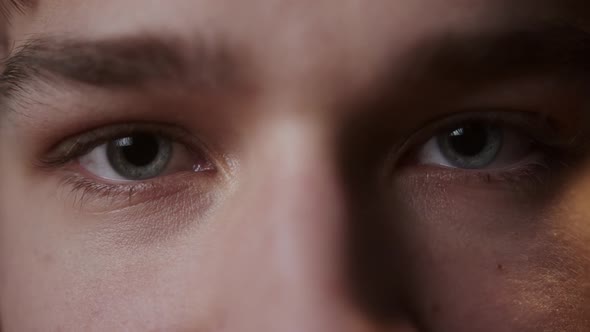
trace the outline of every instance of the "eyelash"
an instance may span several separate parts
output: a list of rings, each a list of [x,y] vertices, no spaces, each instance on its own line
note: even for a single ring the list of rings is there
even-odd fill
[[[434,121],[416,134],[410,137],[390,159],[389,164],[395,166],[387,168],[395,170],[387,174],[392,176],[407,166],[413,150],[427,139],[436,135],[458,123],[466,121],[485,121],[502,126],[508,126],[533,138],[537,149],[543,154],[545,162],[530,163],[509,169],[491,170],[446,170],[438,169],[434,166],[421,166],[422,170],[428,174],[466,183],[515,184],[527,183],[542,184],[547,177],[542,175],[555,172],[557,168],[563,169],[570,167],[571,156],[576,155],[576,145],[573,140],[559,140],[557,132],[546,117],[522,112],[466,112]],[[211,159],[211,154],[200,141],[185,131],[175,126],[147,123],[136,123],[111,126],[94,130],[82,135],[67,139],[40,161],[41,168],[52,170],[63,168],[105,142],[138,132],[148,132],[179,142],[195,153],[202,155],[217,166],[216,160]],[[148,192],[157,192],[164,195],[183,189],[179,187],[170,188],[167,176],[139,182],[112,184],[95,181],[70,168],[62,180],[62,185],[76,195],[76,200],[80,206],[95,196],[112,200],[126,196],[128,205],[132,204],[135,196]]]
[[[202,142],[195,137],[179,127],[168,125],[148,123],[136,123],[134,124],[123,124],[110,126],[93,130],[87,133],[67,139],[56,147],[53,148],[49,154],[40,160],[40,166],[43,168],[53,168],[63,166],[75,159],[82,156],[97,147],[111,140],[139,133],[149,132],[150,134],[157,135],[181,143],[192,152],[209,157],[209,152]]]
[[[190,152],[200,156],[216,165],[216,161],[206,146],[198,139],[184,130],[176,126],[150,123],[136,123],[131,124],[112,125],[105,128],[96,129],[82,135],[70,137],[50,150],[50,153],[39,161],[39,168],[48,170],[64,169],[65,174],[60,183],[62,188],[67,188],[69,194],[74,194],[76,205],[82,206],[94,197],[105,198],[112,203],[122,197],[127,198],[126,207],[132,205],[134,197],[139,196],[143,193],[156,193],[160,196],[171,195],[190,186],[184,181],[176,181],[179,185],[169,187],[167,177],[188,175],[186,174],[177,174],[141,181],[115,184],[96,181],[87,176],[80,174],[79,165],[72,165],[76,160],[106,142],[137,133],[143,133],[148,132],[179,143],[186,147]],[[143,202],[140,198],[137,202]],[[151,199],[157,198],[152,195]]]
[[[112,205],[121,204],[122,207],[126,208],[146,202],[144,194],[153,193],[149,195],[149,200],[155,200],[169,196],[190,189],[190,185],[183,181],[176,181],[180,185],[170,186],[164,180],[156,179],[143,182],[120,184],[113,184],[101,183],[91,180],[84,176],[79,174],[72,173],[65,176],[60,183],[61,187],[67,190],[67,194],[73,195],[74,206],[82,207],[95,198],[107,199],[107,205]],[[102,199],[99,202],[100,207],[106,207]]]
[[[490,171],[454,170],[443,169],[432,166],[422,166],[423,173],[427,173],[431,179],[440,181],[439,184],[444,182],[464,185],[479,185],[483,184],[504,186],[508,186],[512,189],[526,188],[531,185],[537,189],[536,185],[543,185],[547,182],[548,174],[557,174],[555,165],[543,162],[544,163],[533,163],[516,168]],[[564,168],[569,167],[567,163],[559,165]]]
[[[514,184],[529,183],[542,184],[546,178],[542,174],[555,174],[564,169],[570,168],[574,159],[582,157],[585,152],[578,142],[580,132],[565,138],[557,132],[557,128],[548,116],[544,114],[514,110],[495,111],[490,109],[476,112],[459,112],[454,115],[435,120],[404,142],[401,147],[389,159],[389,169],[395,169],[389,174],[395,174],[395,171],[402,171],[415,161],[416,156],[415,149],[425,143],[428,139],[445,132],[460,123],[480,121],[510,129],[529,137],[533,142],[533,148],[538,151],[542,157],[542,161],[525,163],[514,167],[503,169],[471,170],[459,169],[446,169],[442,167],[430,165],[423,165],[418,167],[429,175],[442,179],[446,178],[467,183]]]

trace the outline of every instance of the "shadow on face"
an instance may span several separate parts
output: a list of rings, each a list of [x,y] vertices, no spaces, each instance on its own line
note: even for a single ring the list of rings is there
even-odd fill
[[[0,16],[5,21],[0,82],[0,313],[2,331],[157,330],[180,331],[584,331],[590,324],[588,193],[590,187],[588,97],[590,39],[583,1],[371,1],[185,1],[46,1],[27,2],[0,1]]]

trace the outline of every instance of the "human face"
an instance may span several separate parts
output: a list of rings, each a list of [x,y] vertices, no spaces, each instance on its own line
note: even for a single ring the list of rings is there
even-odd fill
[[[11,12],[0,90],[0,316],[1,331],[586,331],[590,325],[590,211],[586,203],[590,190],[588,95],[590,38],[583,1],[421,0],[166,0],[38,0]]]

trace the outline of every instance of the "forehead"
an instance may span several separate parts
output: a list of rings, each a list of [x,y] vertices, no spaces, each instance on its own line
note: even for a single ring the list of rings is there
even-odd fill
[[[565,8],[575,12],[583,1],[573,0],[512,0],[287,0],[253,0],[247,1],[225,0],[169,0],[165,1],[123,0],[39,0],[33,14],[17,18],[13,25],[15,31],[26,33],[66,34],[71,37],[102,38],[140,33],[169,33],[190,41],[197,32],[202,37],[216,40],[222,38],[230,42],[245,42],[253,46],[259,44],[270,51],[273,46],[284,48],[307,47],[307,52],[312,52],[314,46],[327,50],[347,46],[351,49],[369,51],[365,46],[402,44],[407,40],[416,40],[433,33],[452,33],[455,29],[466,30],[501,24],[505,21],[557,15]]]
[[[563,0],[553,2],[546,0],[533,1],[477,0],[254,0],[247,1],[225,0],[175,0],[159,1],[129,0],[40,0],[33,14],[15,20],[15,30],[29,33],[67,34],[72,37],[105,38],[141,32],[172,33],[188,40],[196,33],[207,38],[246,41],[251,45],[259,43],[270,49],[274,45],[297,45],[302,42],[311,47],[315,43],[325,49],[346,44],[353,48],[372,43],[403,43],[404,39],[414,40],[428,33],[447,33],[457,29],[467,29],[497,24],[501,21],[529,16],[540,16],[555,12],[557,7],[568,7]]]
[[[583,1],[519,0],[356,0],[169,0],[165,1],[149,0],[41,0],[31,12],[14,19],[11,32],[17,44],[27,36],[43,33],[52,36],[86,40],[130,37],[145,34],[156,35],[181,41],[178,45],[189,45],[197,43],[220,44],[247,61],[260,78],[271,77],[268,81],[299,85],[294,91],[306,87],[313,90],[319,86],[351,84],[350,90],[364,85],[383,69],[391,70],[392,64],[404,65],[396,59],[407,59],[424,40],[459,34],[473,34],[524,21],[571,18],[571,13],[580,13]]]
[[[349,0],[253,0],[249,1],[223,0],[169,0],[165,1],[121,0],[89,0],[85,1],[65,0],[41,0],[35,2],[39,13],[44,16],[43,22],[47,25],[58,25],[66,29],[73,26],[84,31],[93,31],[101,25],[104,33],[110,30],[120,30],[131,26],[158,25],[163,28],[186,27],[189,23],[200,28],[224,26],[258,29],[271,25],[275,28],[299,24],[325,27],[359,23],[365,26],[371,22],[371,29],[387,22],[391,23],[419,25],[441,22],[449,23],[455,20],[493,18],[521,13],[532,14],[541,11],[553,11],[566,8],[579,9],[586,7],[581,0],[512,0]],[[111,29],[104,27],[106,22]]]

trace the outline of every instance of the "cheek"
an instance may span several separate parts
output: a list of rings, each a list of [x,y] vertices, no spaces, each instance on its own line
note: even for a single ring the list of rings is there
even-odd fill
[[[421,299],[415,303],[424,319],[452,331],[464,330],[464,326],[454,325],[467,319],[478,326],[470,326],[477,331],[517,330],[521,331],[556,330],[575,330],[587,323],[590,316],[590,263],[589,259],[590,223],[590,210],[584,205],[576,206],[575,199],[562,194],[554,195],[552,199],[526,191],[510,190],[489,184],[463,185],[431,181],[417,181],[404,178],[396,183],[396,189],[404,193],[402,201],[406,211],[404,223],[405,236],[413,239],[411,253],[414,262],[411,269],[413,290]],[[590,182],[586,185],[577,182],[577,187],[590,187]],[[565,197],[556,201],[555,196]]]
[[[44,330],[82,331],[87,330],[115,331],[120,330],[182,330],[195,325],[199,331],[215,331],[217,300],[207,291],[215,289],[215,278],[208,276],[207,255],[201,247],[201,236],[175,237],[175,241],[165,243],[160,241],[154,246],[147,246],[145,229],[151,229],[157,219],[163,224],[166,220],[187,220],[187,215],[178,213],[166,215],[133,212],[126,218],[119,214],[89,214],[72,207],[72,202],[56,199],[56,183],[21,174],[15,169],[12,176],[4,178],[0,193],[0,309],[2,315],[2,326],[8,331],[21,331],[38,330],[41,325]],[[198,221],[196,215],[189,213],[194,223]],[[197,231],[184,229],[192,234]]]
[[[0,244],[0,310],[3,316],[3,325],[8,330],[33,330],[39,326],[59,326],[61,314],[57,314],[62,310],[66,302],[64,296],[71,290],[63,282],[63,274],[58,265],[66,249],[63,235],[58,234],[57,229],[50,227],[60,218],[54,214],[45,214],[51,211],[37,204],[33,208],[31,203],[36,201],[33,194],[23,195],[15,190],[8,199],[2,199],[1,209]]]
[[[0,256],[0,310],[6,331],[22,331],[37,330],[41,326],[46,330],[82,331],[87,330],[107,331],[128,330],[134,331],[151,330],[179,330],[182,324],[196,326],[188,319],[193,319],[200,324],[209,324],[215,315],[212,297],[205,292],[211,283],[204,276],[203,270],[194,266],[195,256],[202,254],[191,244],[184,243],[151,250],[144,247],[123,248],[112,244],[109,239],[102,240],[92,233],[82,235],[70,233],[57,226],[61,221],[44,219],[42,214],[22,213],[7,214],[11,219],[4,220],[9,225],[2,228]],[[202,325],[200,331],[216,330]],[[64,216],[69,223],[75,220],[71,216]],[[88,222],[99,221],[87,218],[79,221]],[[42,226],[53,223],[54,228]],[[190,295],[195,289],[199,289],[198,293]],[[200,311],[193,308],[208,308]]]

